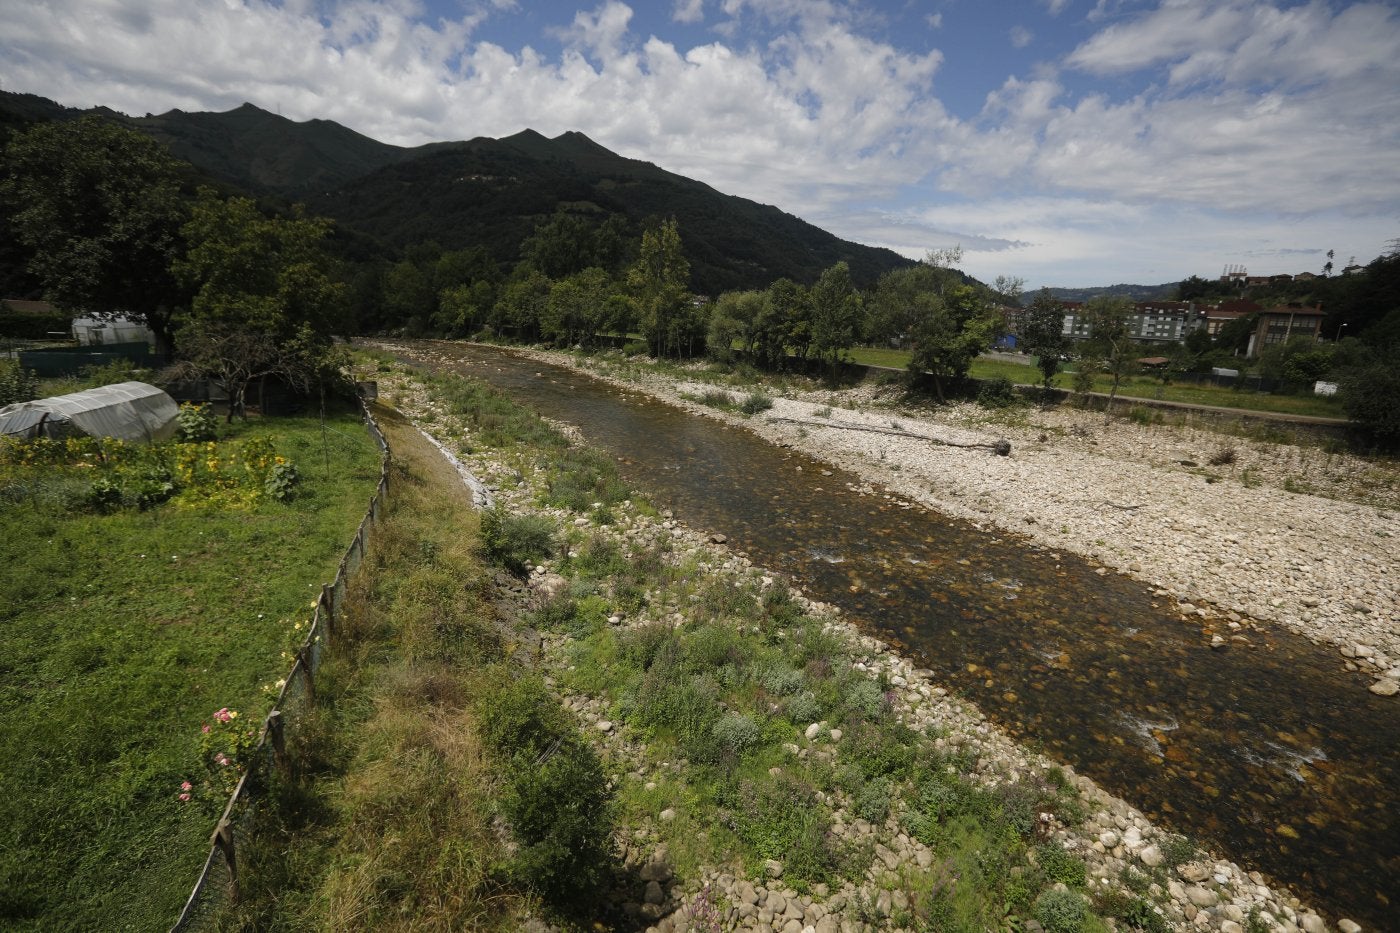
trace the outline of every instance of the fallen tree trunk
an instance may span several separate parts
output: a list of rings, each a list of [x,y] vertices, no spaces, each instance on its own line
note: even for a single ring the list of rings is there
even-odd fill
[[[779,417],[769,417],[768,422],[773,423],[786,423],[807,426],[823,427],[883,434],[930,442],[937,445],[961,448],[983,448],[988,449],[1001,456],[1009,456],[1011,449],[1010,441],[1003,439],[987,443],[963,443],[948,441],[900,430],[882,428],[870,426],[846,424],[828,421],[816,421]]]

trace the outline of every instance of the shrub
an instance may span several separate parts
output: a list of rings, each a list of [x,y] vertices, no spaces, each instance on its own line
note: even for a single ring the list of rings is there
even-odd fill
[[[483,697],[479,703],[480,727],[483,740],[498,756],[534,759],[555,743],[574,731],[568,716],[549,694],[542,680],[535,676],[513,677],[504,670],[496,669],[483,675]]]
[[[881,824],[888,815],[890,807],[890,782],[882,777],[866,782],[855,795],[855,812],[863,819],[874,824]]]
[[[741,412],[747,415],[754,415],[773,408],[773,399],[759,392],[754,392],[745,397],[739,406]]]
[[[217,417],[211,405],[198,405],[190,403],[185,403],[180,406],[177,416],[177,425],[176,436],[179,441],[189,443],[211,441],[216,438],[217,426]]]
[[[721,391],[712,390],[704,392],[700,397],[700,402],[706,406],[724,409],[732,408],[735,404],[735,399],[729,393]]]
[[[613,805],[605,773],[594,750],[572,735],[529,767],[513,767],[510,787],[504,797],[502,810],[520,847],[512,862],[512,873],[519,882],[537,892],[545,902],[562,911],[582,913],[601,899],[612,870]]]
[[[0,407],[19,402],[35,399],[38,394],[38,377],[33,371],[23,369],[15,359],[0,359]]]
[[[805,686],[805,679],[802,673],[787,665],[779,664],[770,667],[764,670],[760,678],[760,682],[766,692],[778,696],[786,696],[797,693]]]
[[[1083,862],[1060,846],[1053,843],[1044,843],[1035,848],[1038,865],[1050,881],[1061,883],[1071,887],[1082,887],[1086,879],[1086,870]]]
[[[300,475],[295,465],[288,461],[282,461],[273,464],[264,483],[264,491],[267,496],[279,502],[287,502],[294,496],[300,481]]]
[[[1001,375],[982,382],[977,395],[977,403],[983,407],[1000,409],[1009,407],[1017,403],[1018,399],[1013,385],[1009,378]]]
[[[817,721],[822,717],[823,707],[814,694],[809,691],[805,691],[787,700],[786,709],[786,714],[790,720],[799,725]]]
[[[746,780],[721,793],[722,819],[743,843],[752,861],[776,859],[785,863],[784,880],[801,890],[811,884],[828,881],[835,877],[843,857],[830,830],[829,818],[810,786],[790,776],[782,775],[776,779],[758,782]]]
[[[711,730],[717,746],[716,752],[725,757],[736,759],[759,742],[762,729],[750,716],[735,712],[729,712],[716,721]]]
[[[519,576],[523,576],[533,562],[548,556],[554,549],[554,530],[551,522],[543,516],[516,516],[499,507],[482,512],[480,534],[483,553],[488,560]]]
[[[1087,902],[1082,896],[1072,891],[1060,889],[1050,889],[1043,893],[1037,900],[1034,906],[1035,918],[1047,933],[1078,933],[1084,928],[1089,915]]]
[[[888,709],[884,693],[876,682],[864,677],[858,677],[846,688],[843,705],[846,711],[870,719],[879,719]]]
[[[632,340],[625,343],[620,351],[626,356],[644,356],[649,354],[649,345],[643,340]]]
[[[1208,463],[1212,466],[1222,466],[1234,464],[1237,459],[1237,450],[1232,446],[1224,446],[1220,448],[1209,458]]]

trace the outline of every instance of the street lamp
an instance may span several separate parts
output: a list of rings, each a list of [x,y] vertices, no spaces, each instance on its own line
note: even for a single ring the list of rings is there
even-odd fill
[[[1336,342],[1338,342],[1342,339],[1343,333],[1348,324],[1345,322],[1341,323],[1338,329],[1336,337]]]

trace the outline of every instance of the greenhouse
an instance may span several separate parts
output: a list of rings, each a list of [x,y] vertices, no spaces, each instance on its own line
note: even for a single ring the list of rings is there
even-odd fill
[[[169,439],[177,428],[178,405],[166,392],[149,384],[131,381],[59,396],[13,404],[0,409],[0,436],[31,438],[42,436],[58,438],[79,434],[116,438],[133,442],[150,442]]]

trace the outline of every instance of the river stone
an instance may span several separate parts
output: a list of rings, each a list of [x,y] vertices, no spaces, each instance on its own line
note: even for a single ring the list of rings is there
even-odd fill
[[[1201,908],[1211,907],[1218,903],[1218,895],[1214,892],[1197,884],[1186,888],[1187,899],[1193,904]]]
[[[1177,874],[1185,881],[1194,883],[1204,881],[1210,874],[1210,870],[1204,865],[1198,862],[1188,862],[1177,867]]]
[[[1400,692],[1400,683],[1395,680],[1387,679],[1381,679],[1372,684],[1368,689],[1374,694],[1386,697],[1393,696]]]
[[[815,925],[813,929],[815,933],[841,933],[841,927],[839,921],[833,916],[829,915],[820,919]]]
[[[1111,850],[1117,846],[1120,840],[1117,832],[1110,830],[1102,832],[1099,836],[1099,840],[1106,850]]]
[[[657,881],[653,880],[647,882],[643,899],[645,903],[658,905],[664,903],[665,896],[660,885]]]
[[[1300,922],[1301,929],[1306,933],[1326,933],[1326,924],[1320,916],[1314,913],[1308,913],[1303,916]]]
[[[736,897],[739,902],[751,905],[756,905],[759,899],[756,891],[752,883],[747,880],[742,880],[737,884],[736,891]]]
[[[1349,919],[1342,919],[1337,922],[1338,930],[1342,933],[1361,933],[1362,927],[1355,922]]]
[[[596,728],[601,732],[607,733],[613,731],[614,725],[610,720],[601,720],[596,723]]]
[[[667,808],[660,812],[659,817],[663,822],[669,822],[675,819],[676,811],[672,808]]]
[[[1221,933],[1243,933],[1243,929],[1240,924],[1232,920],[1226,920],[1221,923],[1220,929]]]
[[[769,859],[764,861],[764,869],[767,876],[773,878],[779,878],[783,875],[784,867],[780,861]]]
[[[1142,849],[1138,857],[1147,867],[1157,867],[1163,864],[1164,860],[1164,856],[1160,848],[1156,844],[1151,844]]]

